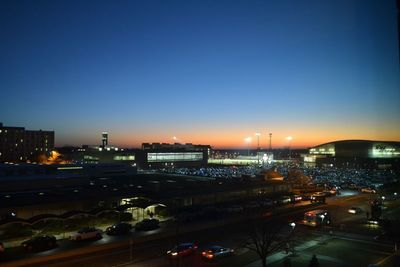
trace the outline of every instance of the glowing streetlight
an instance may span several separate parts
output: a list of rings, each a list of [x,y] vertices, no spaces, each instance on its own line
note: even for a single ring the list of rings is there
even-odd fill
[[[246,144],[247,142],[248,148],[248,156],[250,156],[250,144],[252,140],[252,138],[250,137],[246,137],[244,140]]]
[[[291,157],[291,147],[290,149],[291,142],[293,139],[293,137],[291,136],[287,136],[285,139],[287,140],[289,149],[289,160]]]
[[[258,166],[260,165],[259,152],[260,148],[259,144],[259,140],[261,133],[257,132],[255,134],[257,137],[257,162]]]

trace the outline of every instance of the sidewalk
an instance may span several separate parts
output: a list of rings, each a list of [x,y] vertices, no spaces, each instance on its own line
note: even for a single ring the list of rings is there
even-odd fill
[[[314,247],[318,248],[322,245],[331,244],[331,241],[338,240],[345,240],[354,241],[367,244],[376,245],[379,243],[380,246],[391,247],[390,244],[376,242],[370,238],[362,235],[343,232],[336,232],[331,235],[320,233],[312,233],[316,238],[294,247],[295,254],[287,254],[283,252],[278,252],[267,257],[267,261],[268,265],[273,266],[280,267],[284,258],[289,257],[294,267],[295,266],[307,266],[314,254],[315,254],[320,262],[321,266],[330,267],[339,267],[341,266],[352,267],[358,266],[337,256],[333,257],[329,255],[317,253],[312,253],[309,249]],[[396,265],[400,259],[400,250],[396,253],[390,254],[379,262],[379,266],[391,267],[400,265]],[[249,264],[245,265],[245,267],[261,267],[261,262],[259,259]],[[394,266],[392,262],[396,262]]]
[[[319,241],[314,240],[310,240],[310,241],[304,243],[300,245],[294,247],[295,255],[297,254],[301,254],[301,252],[307,249],[315,246],[319,244]],[[277,252],[268,257],[267,258],[267,262],[268,264],[272,264],[278,262],[282,260],[289,255],[283,252]],[[261,261],[259,260],[256,261],[251,263],[247,265],[244,266],[246,267],[260,267],[261,265]]]

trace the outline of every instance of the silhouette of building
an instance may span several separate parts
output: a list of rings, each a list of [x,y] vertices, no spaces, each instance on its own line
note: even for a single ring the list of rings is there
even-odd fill
[[[44,131],[40,130],[36,131],[31,130],[27,130],[23,127],[11,127],[5,126],[0,122],[0,162],[24,162],[28,161],[37,162],[40,155],[48,155],[54,148],[54,131]]]

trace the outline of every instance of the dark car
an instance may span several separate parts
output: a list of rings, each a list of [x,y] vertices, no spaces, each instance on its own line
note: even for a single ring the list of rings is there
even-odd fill
[[[122,223],[115,224],[111,226],[106,229],[106,233],[109,235],[122,235],[126,234],[130,232],[132,228],[132,225],[128,223],[126,223],[120,222]]]
[[[167,256],[173,259],[189,255],[195,253],[198,246],[193,243],[182,243],[175,247],[171,250],[167,251]]]
[[[21,244],[25,250],[30,251],[41,251],[51,249],[57,246],[56,238],[53,236],[38,236],[31,239],[25,241],[21,243]]]
[[[135,230],[138,231],[144,231],[153,230],[159,228],[159,221],[156,219],[145,219],[140,222],[138,222],[135,226]]]
[[[223,257],[231,255],[233,255],[234,251],[233,249],[220,246],[212,246],[203,251],[201,255],[203,259],[210,260],[217,259],[215,258]]]

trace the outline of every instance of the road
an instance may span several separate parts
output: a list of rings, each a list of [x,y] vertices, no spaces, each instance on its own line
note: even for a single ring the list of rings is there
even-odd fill
[[[129,242],[129,237],[110,237],[105,235],[101,240],[87,242],[75,243],[66,240],[59,242],[59,247],[52,250],[35,254],[35,256],[57,255],[61,252],[93,249],[93,253],[77,257],[72,254],[63,259],[56,258],[51,262],[47,262],[46,266],[53,267],[76,266],[86,266],[107,267],[120,265],[132,261],[138,266],[243,266],[257,260],[257,256],[253,253],[243,249],[243,243],[246,237],[250,221],[241,221],[225,225],[221,221],[219,226],[215,227],[214,222],[208,222],[213,228],[192,232],[184,233],[184,226],[181,227],[181,232],[178,236],[178,241],[175,234],[176,230],[176,225],[168,225],[162,228],[149,233],[142,233],[138,235],[143,237],[156,234],[169,233],[168,237],[137,244]],[[344,228],[356,226],[366,218],[365,214],[370,196],[365,194],[344,194],[340,196],[328,198],[327,203],[324,207],[332,213],[335,225],[344,225]],[[196,242],[199,246],[199,251],[210,245],[218,244],[236,249],[236,256],[224,259],[214,263],[205,262],[201,260],[199,255],[188,257],[180,261],[168,261],[165,257],[165,252],[178,242]],[[284,216],[289,220],[301,220],[304,211],[300,211]],[[365,212],[355,215],[347,213],[347,209],[352,206],[361,207]],[[102,245],[106,246],[111,245],[108,249],[103,249],[100,253],[96,253],[96,246]],[[16,252],[19,257],[24,258],[28,258],[33,255]],[[315,229],[305,228],[302,230],[313,232]],[[32,264],[29,266],[44,266],[40,263],[38,264]],[[362,229],[364,231],[368,233],[369,229]]]

